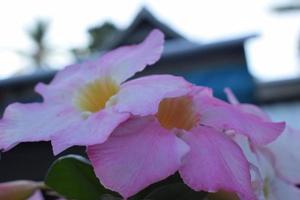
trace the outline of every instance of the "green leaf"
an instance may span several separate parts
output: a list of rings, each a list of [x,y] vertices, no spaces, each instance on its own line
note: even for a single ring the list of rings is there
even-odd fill
[[[161,181],[155,183],[149,186],[136,194],[130,198],[128,199],[131,200],[139,200],[143,199],[148,195],[159,188],[166,185],[170,185],[170,184],[182,182],[182,180],[178,172]]]
[[[84,200],[97,200],[101,199],[101,196],[111,192],[103,187],[100,183],[95,175],[92,167],[88,160],[80,156],[74,155],[69,155],[60,158],[55,161],[50,168],[47,175],[45,179],[45,183],[52,189],[63,196],[69,199]]]
[[[170,199],[175,200],[200,200],[205,198],[207,193],[205,192],[198,192],[191,189],[186,185],[183,183],[175,183],[167,185],[166,185],[159,188],[150,193],[148,196],[146,196],[144,200],[166,200]]]
[[[122,198],[121,197],[117,197],[110,194],[104,194],[104,196],[103,194],[99,200],[122,200]]]

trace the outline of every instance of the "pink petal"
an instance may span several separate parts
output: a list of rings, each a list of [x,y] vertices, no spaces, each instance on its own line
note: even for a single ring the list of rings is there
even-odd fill
[[[151,184],[164,179],[170,175],[176,172],[181,164],[181,158],[189,149],[187,145],[173,134],[166,130],[160,127],[160,125],[154,117],[144,117],[142,118],[134,118],[122,124],[111,136],[105,143],[93,146],[89,146],[87,152],[97,176],[104,186],[110,189],[118,192],[125,198],[133,195]]]
[[[44,198],[40,190],[39,190],[35,192],[28,200],[44,200]]]
[[[251,186],[250,171],[248,163],[242,151],[236,143],[235,143],[225,135],[211,128],[203,126],[201,126],[194,129],[189,133],[183,134],[183,140],[190,146],[191,150],[183,159],[183,165],[179,171],[185,183],[195,190],[199,191],[202,190],[212,192],[223,190],[237,193],[241,199],[251,200],[255,199]]]
[[[236,105],[240,104],[238,100],[230,88],[225,88],[224,91],[227,97],[227,101],[228,100],[230,104],[235,105]]]
[[[163,48],[164,38],[163,33],[158,30],[153,30],[145,40],[141,44],[122,47],[109,52],[97,59],[69,66],[57,73],[52,82],[48,85],[40,83],[35,88],[37,92],[43,96],[46,101],[65,103],[72,103],[72,96],[83,86],[91,81],[103,78],[109,78],[117,83],[121,83],[135,74],[136,72],[141,71],[148,65],[155,63],[160,58]]]
[[[108,53],[101,57],[101,58],[96,64],[102,67],[98,69],[100,69],[101,73],[108,74],[118,83],[121,83],[131,77],[136,73],[143,70],[147,65],[151,65],[155,63],[160,57],[163,50],[164,36],[162,32],[156,29],[151,32],[143,42],[137,45],[133,45],[129,46],[121,47]]]
[[[191,91],[191,84],[186,81],[181,77],[178,77],[170,75],[153,75],[149,76],[140,78],[127,82],[121,86],[121,89],[114,99],[116,103],[115,108],[120,112],[129,112],[133,114],[142,116],[149,115],[157,113],[159,104],[162,99],[166,98],[182,96],[186,94]]]
[[[127,113],[119,113],[115,112],[111,109],[108,108],[96,113],[92,114],[87,119],[75,124],[72,126],[55,134],[51,137],[51,141],[53,149],[54,154],[56,155],[66,149],[72,146],[77,145],[85,145],[83,146],[98,144],[103,143],[109,136],[118,125],[127,119],[130,115]]]
[[[266,144],[271,142],[277,138],[283,131],[285,127],[285,123],[281,122],[277,123],[266,121],[259,117],[253,114],[241,111],[240,109],[234,106],[213,97],[206,96],[196,97],[195,98],[195,102],[200,114],[200,123],[206,125],[210,126],[215,127],[222,130],[233,130],[250,138],[251,142],[258,144]]]
[[[255,115],[261,118],[262,120],[267,121],[271,121],[269,116],[264,112],[257,106],[250,104],[245,104],[247,103],[240,104],[239,102],[233,93],[228,87],[227,89],[226,87],[225,92],[227,96],[228,101],[233,105],[242,111],[248,113]]]
[[[259,161],[258,156],[260,157],[260,150],[259,152],[257,148],[253,150],[253,148],[246,137],[247,136],[241,135],[234,135],[233,139],[239,146],[242,150],[244,155],[249,163],[251,176],[252,187],[257,197],[261,197],[264,196],[263,191],[263,187],[265,176],[266,176],[264,168]],[[265,199],[263,198],[257,198],[260,199]],[[274,169],[269,169],[272,170]]]
[[[287,180],[295,184],[299,184],[300,182],[300,175],[299,171],[300,167],[300,130],[296,130],[289,127],[287,127],[284,132],[280,135],[278,139],[268,145],[267,147],[274,155],[274,162],[275,168],[280,175]]]
[[[42,83],[37,84],[35,88],[36,92],[42,95],[44,100],[50,103],[71,104],[73,103],[73,97],[76,93],[80,89],[86,84],[94,80],[99,79],[105,75],[95,73],[96,68],[91,65],[92,61],[88,61],[81,63],[68,66],[64,69],[58,72],[53,79],[50,84],[46,84]]]
[[[43,103],[36,103],[26,104],[14,103],[7,107],[4,114],[3,118],[0,122],[0,149],[8,150],[16,145],[21,142],[44,141],[49,140],[51,135],[69,126],[70,124],[75,123],[80,119],[72,109],[62,107],[55,105],[50,105]]]

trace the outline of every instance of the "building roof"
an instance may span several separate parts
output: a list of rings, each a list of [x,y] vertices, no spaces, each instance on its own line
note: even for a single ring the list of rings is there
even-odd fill
[[[164,48],[163,57],[173,57],[189,55],[197,53],[197,54],[202,53],[213,52],[211,51],[225,50],[230,48],[243,47],[245,42],[249,39],[256,37],[256,34],[248,34],[250,35],[246,35],[234,38],[224,39],[213,41],[212,42],[200,43],[193,42],[182,38],[169,41],[166,42]]]
[[[49,82],[54,76],[57,72],[56,70],[40,70],[42,71],[37,71],[31,74],[22,75],[16,76],[6,79],[0,80],[0,90],[16,87],[23,87],[27,85],[30,85],[35,84],[38,82]]]
[[[260,103],[264,104],[266,103],[270,103],[284,101],[299,100],[300,98],[300,92],[299,94],[300,88],[300,78],[293,78],[295,79],[282,80],[263,83],[259,83],[258,85],[257,92],[257,99],[259,99]]]
[[[110,41],[110,43],[106,45],[106,49],[111,49],[119,46],[126,45],[132,43],[137,43],[141,41],[145,38],[149,31],[156,28],[161,30],[165,35],[165,39],[167,40],[178,39],[183,39],[184,37],[170,27],[159,20],[146,8],[142,8],[132,22],[129,27],[128,27],[113,40],[115,41]]]
[[[174,30],[159,20],[146,8],[142,8],[137,15],[129,27],[125,30],[112,41],[108,41],[105,49],[109,50],[115,48],[119,46],[137,43],[142,41],[149,33],[152,29],[159,29],[164,33],[166,42],[164,47],[163,58],[170,58],[175,57],[179,55],[184,56],[188,54],[198,53],[219,50],[226,50],[229,48],[234,48],[238,46],[243,46],[245,41],[251,38],[256,36],[256,34],[251,34],[233,38],[204,43],[194,42],[187,39],[179,33]]]

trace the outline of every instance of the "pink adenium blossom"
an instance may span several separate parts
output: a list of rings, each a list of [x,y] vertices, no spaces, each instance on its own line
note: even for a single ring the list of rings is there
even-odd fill
[[[277,169],[275,168],[276,164],[276,161],[272,159],[276,158],[276,155],[271,152],[265,151],[264,150],[266,149],[260,149],[255,152],[257,155],[259,160],[259,164],[258,164],[263,181],[263,195],[265,200],[281,200],[283,199],[296,200],[300,199],[300,189],[294,184],[290,182],[289,182],[285,179],[283,179],[281,175],[277,173]]]
[[[289,182],[296,184],[300,184],[300,175],[299,171],[300,167],[300,156],[299,152],[300,146],[300,130],[295,129],[289,126],[286,126],[283,133],[274,141],[265,146],[259,146],[259,148],[263,148],[265,152],[266,151],[271,152],[273,156],[272,160],[274,160],[274,165],[275,169],[280,176],[285,179]],[[252,113],[263,120],[271,122],[271,118],[257,106],[246,104],[240,104],[234,95],[231,90],[227,89],[225,91],[230,102],[236,107],[244,112]]]
[[[252,114],[246,113],[231,105],[214,97],[210,89],[198,86],[192,86],[189,93],[180,97],[166,98],[161,101],[157,112],[146,116],[135,115],[119,126],[105,143],[89,146],[87,152],[96,174],[103,185],[110,189],[118,192],[126,199],[151,184],[164,179],[178,170],[184,182],[194,190],[212,192],[222,190],[234,192],[243,200],[251,200],[256,199],[251,183],[249,164],[240,147],[225,132],[239,133],[245,136],[255,144],[264,145],[270,143],[280,135],[284,128],[284,123],[275,123],[266,121]]]
[[[300,189],[295,185],[300,183],[299,175],[300,163],[300,157],[299,153],[300,143],[300,131],[290,128],[292,127],[287,126],[282,134],[275,140],[267,145],[263,146],[256,144],[251,144],[244,138],[235,136],[235,141],[237,141],[242,149],[248,160],[258,168],[262,184],[261,191],[257,193],[260,199],[265,200],[279,200],[284,199],[295,200],[300,199]],[[228,88],[226,91],[229,101],[239,109],[245,112],[251,113],[266,121],[271,121],[270,117],[261,110],[260,108],[253,105],[245,104],[240,104],[234,95]]]
[[[300,184],[300,176],[299,172],[300,166],[300,156],[299,152],[300,148],[300,130],[295,129],[291,127],[287,126],[283,133],[283,134],[280,135],[278,139],[271,143],[265,147],[274,155],[274,163],[275,169],[280,176],[287,181],[292,183],[295,184]]]
[[[45,100],[41,103],[33,103],[27,104],[15,103],[8,106],[0,123],[0,149],[4,150],[8,150],[21,142],[38,141],[46,141],[51,140],[54,152],[56,154],[73,145],[91,145],[104,142],[118,125],[129,118],[130,114],[141,115],[153,114],[157,112],[158,105],[162,98],[182,96],[189,91],[189,84],[180,77],[168,75],[156,75],[140,78],[130,81],[125,81],[129,78],[133,76],[136,72],[141,71],[148,65],[155,63],[160,57],[163,49],[164,35],[158,30],[153,30],[143,42],[137,45],[122,47],[107,53],[98,59],[82,63],[69,66],[57,73],[55,77],[49,85],[41,83],[37,85],[36,90]]]
[[[254,190],[256,194],[257,199],[262,200],[281,200],[283,199],[296,200],[300,199],[300,189],[294,184],[288,181],[279,174],[276,168],[276,155],[274,154],[266,148],[262,147],[256,145],[254,146],[249,143],[246,138],[240,137],[235,136],[234,139],[239,145],[243,150],[244,155],[246,156],[248,161],[254,166],[258,169],[252,174],[256,176],[252,178],[252,185]]]

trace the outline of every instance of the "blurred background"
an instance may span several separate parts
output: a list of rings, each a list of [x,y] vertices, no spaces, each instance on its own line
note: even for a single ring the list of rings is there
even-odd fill
[[[212,87],[217,97],[225,99],[223,89],[230,86],[241,102],[257,103],[277,121],[284,120],[296,128],[300,128],[300,0],[230,0],[222,1],[212,0],[208,1],[200,0],[196,1],[188,0],[183,1],[133,0],[127,1],[79,0],[75,1],[67,0],[54,0],[50,1],[30,0],[23,1],[11,0],[1,2],[0,11],[0,110],[2,114],[7,105],[13,102],[30,102],[43,100],[32,90],[37,82],[49,82],[57,71],[70,64],[76,63],[99,56],[105,52],[119,46],[140,42],[153,28],[157,28],[164,32],[166,37],[166,43],[162,58],[157,64],[136,75],[140,76],[151,74],[169,73],[183,76],[188,80],[196,84]],[[0,162],[0,181],[4,181],[16,179],[31,179],[38,180],[42,179],[53,158],[49,142],[21,144],[8,153],[3,153]],[[73,148],[64,153],[84,153],[83,148]]]

